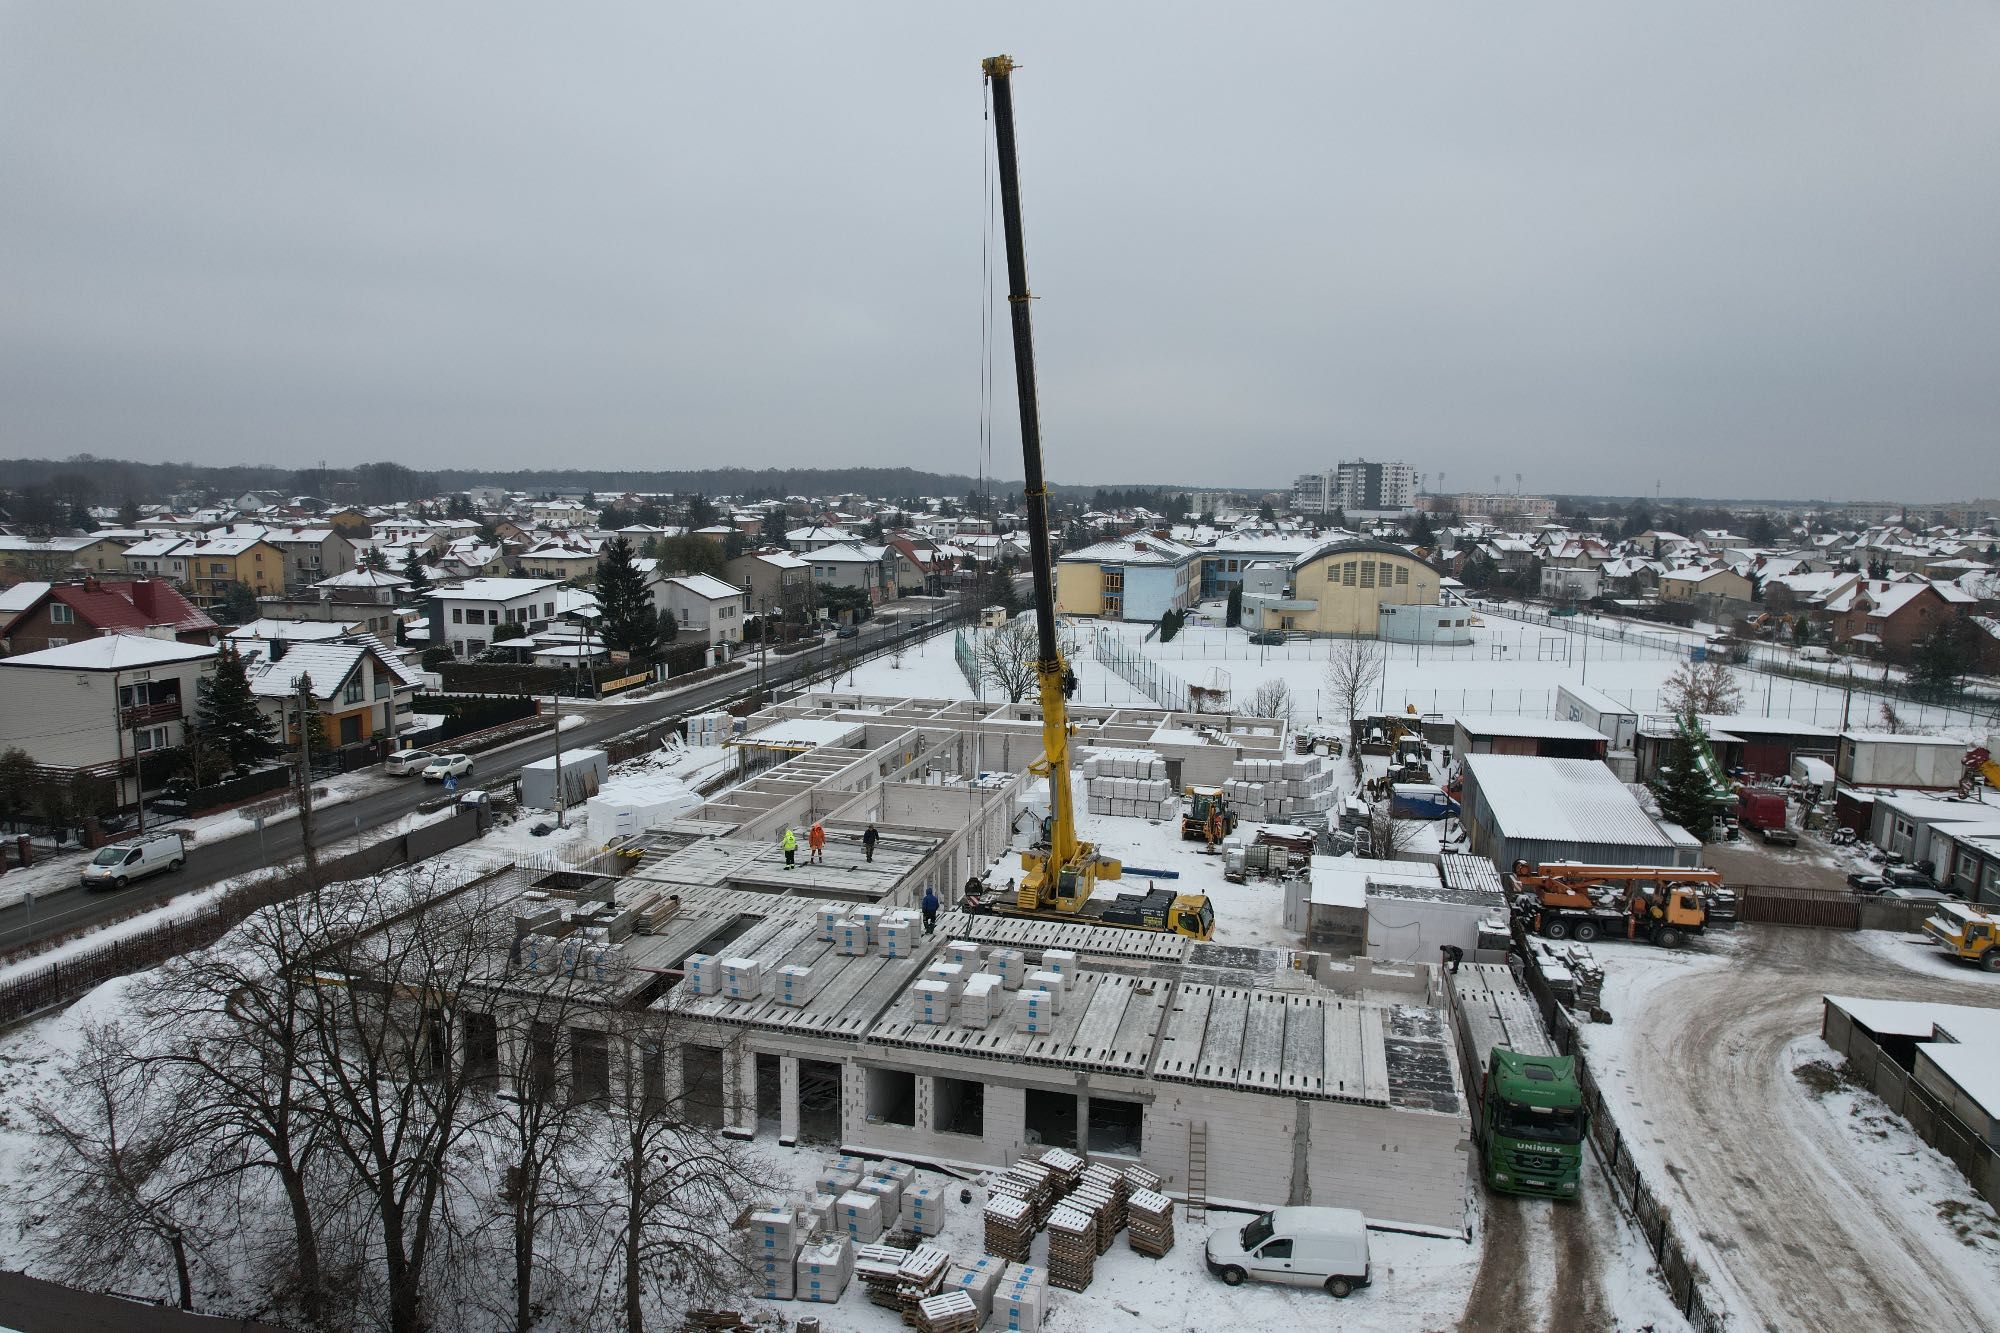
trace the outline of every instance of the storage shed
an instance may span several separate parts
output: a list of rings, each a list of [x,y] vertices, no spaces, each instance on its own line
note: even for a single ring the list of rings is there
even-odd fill
[[[1630,751],[1636,746],[1639,712],[1629,705],[1621,703],[1601,691],[1583,685],[1561,685],[1557,691],[1556,715],[1559,719],[1581,723],[1606,736],[1611,751]]]
[[[1699,847],[1684,845],[1650,816],[1630,789],[1604,764],[1590,760],[1475,753],[1465,756],[1464,819],[1473,850],[1508,868],[1520,859],[1535,863],[1566,860],[1605,864],[1699,866]]]
[[[1840,781],[1859,786],[1941,789],[1955,788],[1962,778],[1966,744],[1948,737],[1917,735],[1886,732],[1850,731],[1840,734],[1836,770]]]
[[[1537,756],[1548,758],[1603,760],[1609,748],[1609,738],[1584,722],[1561,719],[1469,714],[1457,717],[1454,728],[1454,751],[1459,755],[1490,754]]]

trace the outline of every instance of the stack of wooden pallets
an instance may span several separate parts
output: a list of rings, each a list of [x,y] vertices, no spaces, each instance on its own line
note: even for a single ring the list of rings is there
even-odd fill
[[[1149,1189],[1134,1191],[1128,1202],[1128,1243],[1133,1250],[1155,1258],[1164,1257],[1174,1246],[1173,1204],[1165,1194]]]
[[[1049,1283],[1056,1287],[1079,1292],[1087,1289],[1094,1276],[1094,1262],[1098,1251],[1096,1242],[1097,1224],[1093,1217],[1066,1204],[1057,1207],[1049,1218]]]
[[[1106,1192],[1110,1196],[1112,1215],[1112,1234],[1124,1229],[1127,1224],[1127,1205],[1131,1188],[1124,1174],[1100,1163],[1094,1163],[1084,1170],[1083,1184],[1094,1186]]]
[[[916,1304],[913,1317],[909,1322],[922,1333],[973,1333],[980,1328],[983,1320],[974,1298],[961,1291],[952,1291],[926,1297]]]
[[[989,1198],[983,1212],[984,1228],[984,1247],[987,1252],[1021,1263],[1028,1261],[1036,1228],[1033,1206],[1024,1198],[996,1191]]]
[[[902,1307],[896,1295],[903,1265],[911,1251],[885,1245],[865,1244],[856,1247],[852,1275],[862,1283],[871,1302],[900,1312]]]
[[[894,1305],[905,1324],[916,1324],[919,1305],[924,1301],[941,1293],[951,1265],[948,1253],[937,1246],[923,1245],[908,1253],[898,1270],[897,1281],[893,1289]]]

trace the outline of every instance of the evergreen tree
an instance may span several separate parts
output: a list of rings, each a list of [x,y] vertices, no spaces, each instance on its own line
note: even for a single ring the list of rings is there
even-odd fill
[[[412,599],[423,598],[431,589],[432,585],[423,562],[421,548],[413,546],[408,551],[401,574],[408,582],[408,587],[404,591],[405,596]]]
[[[251,691],[242,657],[235,649],[226,645],[219,652],[214,676],[199,683],[196,722],[204,749],[226,754],[232,766],[241,773],[274,756],[282,749],[274,723],[260,711]]]
[[[1241,626],[1243,598],[1242,587],[1238,585],[1231,588],[1228,595],[1225,622],[1227,627],[1236,627]]]
[[[630,541],[621,535],[613,539],[598,570],[596,588],[602,614],[599,631],[608,649],[638,654],[650,653],[659,635],[658,616],[641,571],[636,567]]]
[[[1715,802],[1709,782],[1697,763],[1694,736],[1701,734],[1701,725],[1691,710],[1681,716],[1679,727],[1668,753],[1668,761],[1654,777],[1653,787],[1664,816],[1704,841],[1710,837]]]
[[[1910,673],[1911,686],[1922,696],[1935,699],[1948,696],[1958,685],[1959,677],[1972,668],[1974,655],[1969,639],[1968,623],[1962,620],[1952,620],[1938,624],[1914,645]]]

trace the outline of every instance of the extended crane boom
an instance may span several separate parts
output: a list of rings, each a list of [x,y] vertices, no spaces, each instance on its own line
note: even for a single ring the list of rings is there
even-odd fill
[[[1008,279],[1008,293],[1024,463],[1024,499],[1028,520],[1038,642],[1037,674],[1043,719],[1044,757],[1031,770],[1048,778],[1052,815],[1045,840],[1022,857],[1024,873],[1016,901],[1020,910],[1075,910],[1090,897],[1097,878],[1118,879],[1121,863],[1099,856],[1094,847],[1078,839],[1071,785],[1066,704],[1076,679],[1062,658],[1056,632],[1054,584],[1050,553],[1048,498],[1043,468],[1010,79],[1015,64],[1003,54],[981,62],[991,84]]]

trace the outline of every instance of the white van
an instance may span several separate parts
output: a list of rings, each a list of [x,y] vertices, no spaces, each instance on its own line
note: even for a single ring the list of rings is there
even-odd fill
[[[1321,1287],[1339,1299],[1371,1282],[1368,1235],[1364,1215],[1356,1209],[1324,1207],[1280,1207],[1260,1215],[1239,1229],[1220,1228],[1208,1238],[1204,1259],[1209,1271],[1233,1287],[1248,1279],[1289,1285]]]
[[[163,833],[142,836],[108,845],[98,850],[82,871],[81,882],[85,888],[105,887],[122,888],[130,881],[163,871],[180,869],[185,859],[184,843],[178,833]]]

